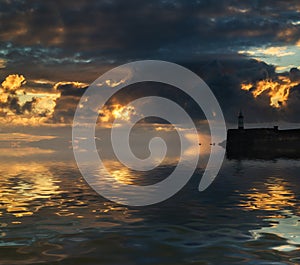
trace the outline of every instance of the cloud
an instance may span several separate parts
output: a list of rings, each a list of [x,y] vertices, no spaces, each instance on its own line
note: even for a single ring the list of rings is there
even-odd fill
[[[2,83],[2,87],[0,90],[1,95],[0,100],[0,107],[3,114],[5,114],[3,113],[10,114],[9,113],[18,115],[23,113],[23,111],[22,107],[19,102],[19,96],[17,92],[23,95],[24,91],[21,87],[22,85],[26,83],[25,78],[23,75],[19,75],[15,74],[16,75],[11,75],[7,76],[5,80]]]
[[[155,1],[149,2],[134,0],[125,2],[120,0],[110,1],[100,1],[92,0],[87,2],[80,0],[64,3],[57,1],[44,1],[38,2],[31,0],[25,2],[11,3],[4,3],[1,7],[6,13],[6,17],[0,17],[0,36],[4,44],[2,50],[12,62],[22,60],[52,65],[56,65],[62,69],[69,64],[85,65],[86,69],[93,63],[100,64],[107,64],[142,58],[160,58],[178,61],[185,57],[197,58],[199,54],[210,53],[217,50],[222,53],[236,51],[251,47],[259,47],[273,43],[279,46],[294,44],[300,39],[299,18],[299,4],[296,0],[288,1],[228,1],[224,0],[212,1]],[[18,13],[18,19],[14,18]]]
[[[290,78],[285,76],[279,75],[278,75],[276,79],[276,80],[267,79],[258,81],[254,84],[242,84],[242,89],[247,91],[251,91],[251,92],[255,98],[259,97],[265,93],[269,96],[270,100],[270,106],[277,108],[285,107],[287,103],[289,98],[290,92],[290,90],[299,85],[299,83],[297,82],[292,82]]]
[[[223,111],[227,122],[235,122],[237,113],[242,108],[247,115],[247,122],[260,122],[278,120],[294,121],[299,118],[294,112],[290,110],[290,106],[297,102],[297,98],[293,90],[297,90],[297,84],[294,79],[299,77],[299,70],[292,69],[290,73],[285,73],[279,74],[275,72],[276,68],[263,62],[251,59],[245,59],[242,55],[241,57],[213,60],[209,58],[195,63],[186,62],[181,64],[196,73],[205,80],[216,96],[221,105]],[[181,105],[190,115],[194,120],[201,120],[205,118],[203,112],[192,99],[174,87],[158,83],[149,82],[145,82],[126,87],[114,95],[107,103],[105,107],[100,113],[99,122],[104,123],[112,122],[116,116],[120,116],[128,120],[130,115],[139,115],[138,110],[133,110],[133,114],[128,109],[123,107],[135,99],[146,96],[160,96],[168,98]],[[61,97],[57,99],[53,119],[53,123],[72,123],[74,113],[80,98],[86,89],[85,85],[79,86],[75,83],[61,84],[57,87],[57,91],[61,91]],[[152,123],[165,123],[165,121],[153,117],[147,118],[143,122]],[[244,90],[240,89],[244,86]],[[260,113],[264,113],[263,117]]]
[[[240,51],[237,53],[258,57],[258,58],[264,56],[264,55],[271,56],[281,57],[290,56],[296,54],[293,52],[287,51],[288,47],[287,46],[275,47],[271,46],[264,49],[260,48],[250,50],[246,51]]]
[[[22,75],[14,74],[6,77],[0,88],[0,123],[4,125],[12,124],[15,125],[43,125],[55,122],[64,123],[71,121],[78,101],[85,89],[88,85],[86,83],[74,82],[62,82],[54,83],[48,80],[32,80],[28,83],[31,85],[34,84],[34,88],[26,86],[26,78]],[[45,84],[46,88],[43,87]]]
[[[298,88],[289,89],[287,99],[274,101],[272,105],[281,106],[275,109],[270,106],[270,88],[255,98],[252,91],[241,90],[241,84],[250,84],[254,86],[259,82],[268,79],[281,84],[280,76],[289,77],[289,72],[277,74],[275,69],[285,71],[288,64],[298,66],[297,56],[290,56],[295,52],[290,46],[298,49],[300,37],[299,16],[300,4],[298,0],[286,1],[274,1],[270,0],[254,1],[209,0],[193,1],[176,0],[166,1],[155,0],[150,2],[137,0],[127,1],[118,0],[110,1],[83,0],[67,1],[29,1],[4,1],[1,5],[1,9],[5,16],[0,16],[0,65],[2,76],[8,75],[12,72],[20,73],[30,78],[25,85],[19,77],[11,75],[1,89],[0,99],[1,103],[0,115],[5,119],[20,121],[32,121],[34,117],[38,122],[49,123],[71,123],[76,106],[86,87],[100,75],[113,67],[129,61],[144,59],[157,59],[175,62],[188,67],[204,78],[216,95],[222,106],[227,120],[232,121],[241,107],[249,111],[248,119],[252,121],[264,118],[257,114],[263,112],[265,120],[282,119],[296,120],[296,115],[291,109],[298,101]],[[136,86],[121,94],[108,104],[122,104],[144,95],[164,95],[180,103],[196,118],[204,118],[200,110],[196,109],[193,101],[171,88],[143,84],[141,89]],[[274,57],[286,64],[275,66],[262,62],[268,57]],[[290,81],[298,81],[297,69],[290,72]],[[107,79],[107,85],[115,86],[119,83]],[[253,56],[258,60],[250,60]]]
[[[105,106],[101,111],[99,114],[99,122],[103,124],[104,123],[111,123],[116,119],[117,119],[122,122],[122,121],[129,122],[131,121],[132,117],[137,115],[137,113],[134,107],[130,105],[126,106],[119,104],[110,104],[109,106]]]
[[[66,95],[81,96],[86,88],[88,87],[88,83],[84,83],[72,81],[62,82],[63,81],[56,83],[53,88],[54,88],[54,90],[61,92],[62,95]]]
[[[284,28],[279,30],[277,33],[277,39],[281,41],[283,41],[287,43],[296,43],[299,38],[299,26],[297,25],[295,25],[291,24],[293,25],[288,25]]]
[[[300,70],[297,68],[292,68],[289,73],[290,80],[293,82],[299,82],[300,84]]]
[[[30,142],[34,142],[44,140],[49,140],[54,139],[57,137],[55,136],[41,135],[37,135],[22,133],[0,133],[0,142],[5,142],[9,141],[10,142],[26,142],[26,143]]]
[[[105,82],[107,86],[114,88],[115,87],[119,86],[119,85],[124,83],[126,80],[115,81],[111,80],[106,80],[106,82]]]
[[[77,82],[59,82],[54,85],[54,90],[60,92],[60,96],[56,101],[56,102],[52,117],[50,122],[57,123],[61,123],[70,124],[72,123],[74,114],[80,99],[88,85],[89,84]]]
[[[26,83],[25,78],[23,75],[14,74],[6,77],[5,81],[2,82],[2,87],[6,90],[15,90],[19,89],[22,85]]]
[[[7,148],[2,148],[1,146],[1,151],[0,156],[2,159],[5,158],[19,158],[21,157],[22,159],[27,158],[31,156],[39,156],[48,154],[52,154],[56,151],[49,149],[43,149],[31,147],[25,147],[11,148],[11,146]],[[27,167],[28,169],[28,164]]]
[[[217,59],[213,60],[209,57],[196,63],[185,62],[181,64],[196,73],[205,80],[216,96],[221,105],[227,122],[235,122],[237,112],[242,108],[247,115],[247,122],[253,122],[284,119],[294,121],[298,119],[298,115],[290,107],[299,104],[298,87],[300,72],[297,68],[291,69],[290,73],[276,74],[275,67],[260,61],[241,57]],[[2,87],[0,113],[0,121],[8,123],[33,125],[50,124],[71,124],[80,98],[88,87],[88,83],[67,81],[52,84],[51,90],[46,92],[44,87],[40,92],[35,87],[34,91],[28,92],[28,88],[22,84],[26,81],[20,75],[5,79],[10,81],[5,84],[6,89]],[[137,111],[122,107],[136,99],[145,96],[160,96],[168,98],[181,105],[190,115],[194,120],[201,120],[205,118],[202,111],[192,99],[174,87],[158,83],[146,82],[126,87],[116,94],[109,100],[99,116],[99,122],[103,124],[114,120],[115,116],[127,121],[131,115],[138,115]],[[165,123],[165,121],[153,117],[144,119],[145,123]],[[117,82],[109,80],[108,84],[113,85]],[[258,114],[264,112],[264,117]],[[273,107],[278,109],[275,113]]]
[[[22,75],[15,74],[7,76],[5,80],[2,82],[2,86],[0,88],[0,121],[2,125],[6,125],[11,123],[15,125],[18,124],[35,125],[45,123],[52,115],[55,105],[55,100],[58,95],[49,91],[50,93],[35,91],[31,91],[26,85],[26,78]]]
[[[0,69],[7,67],[6,66],[6,60],[4,59],[0,59]]]

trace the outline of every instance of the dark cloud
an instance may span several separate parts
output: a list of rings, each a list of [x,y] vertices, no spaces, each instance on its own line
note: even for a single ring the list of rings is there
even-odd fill
[[[29,113],[33,110],[35,103],[36,105],[37,100],[38,99],[34,98],[31,100],[27,101],[23,104],[21,104],[19,99],[17,95],[13,92],[8,96],[8,97],[6,102],[0,102],[1,113],[2,112],[8,110],[9,110],[16,114],[17,115],[21,115],[27,113],[25,112]]]
[[[182,65],[188,68],[196,73],[205,80],[214,93],[219,102],[224,113],[225,118],[228,123],[235,123],[238,112],[242,109],[246,116],[246,122],[272,122],[289,121],[294,122],[299,120],[297,111],[299,103],[299,90],[297,87],[293,88],[286,107],[278,109],[270,107],[270,99],[267,93],[262,94],[259,98],[254,98],[250,92],[241,89],[241,84],[247,82],[254,83],[267,78],[274,80],[278,79],[279,74],[275,72],[275,67],[259,61],[235,57],[235,59],[225,59],[203,60],[196,63],[182,63]],[[159,83],[147,82],[130,85],[114,95],[107,103],[107,110],[112,111],[115,104],[125,105],[136,99],[146,96],[159,96],[168,98],[179,104],[196,120],[205,118],[203,112],[197,105],[194,100],[179,90],[173,87]],[[72,122],[75,111],[80,98],[87,87],[78,88],[73,84],[66,84],[58,86],[57,90],[61,91],[61,97],[57,100],[53,118],[53,122]],[[146,119],[146,122],[165,122],[159,119],[152,119]],[[292,69],[290,73],[298,74],[298,70]]]
[[[1,6],[3,16],[0,17],[0,35],[3,42],[10,43],[14,46],[6,56],[17,61],[20,55],[51,64],[66,64],[71,63],[86,64],[94,60],[101,61],[130,60],[140,58],[166,57],[178,61],[178,56],[197,56],[197,53],[206,53],[218,49],[225,52],[247,46],[275,43],[296,43],[300,38],[300,32],[299,25],[292,23],[299,20],[300,1],[269,1],[265,0],[247,1],[238,0],[174,1],[102,1],[37,1],[30,0],[7,3]]]
[[[26,101],[22,107],[22,113],[23,113],[27,111],[28,113],[32,112],[33,108],[34,108],[34,104],[36,104],[38,100],[35,98],[34,98],[30,101]]]
[[[175,62],[187,67],[203,78],[213,90],[224,111],[227,121],[234,122],[235,116],[239,109],[244,109],[247,114],[247,121],[256,122],[264,120],[298,120],[296,112],[299,100],[299,87],[292,88],[287,107],[279,109],[275,109],[269,106],[269,99],[266,93],[256,99],[247,91],[241,90],[241,83],[246,82],[253,83],[268,78],[276,80],[278,76],[274,66],[239,55],[238,51],[254,47],[285,45],[292,45],[300,41],[300,27],[299,23],[300,2],[295,0],[288,1],[280,0],[208,0],[188,1],[164,0],[148,1],[132,0],[128,1],[118,0],[97,1],[99,0],[51,1],[2,1],[0,8],[0,58],[5,59],[5,69],[1,69],[1,74],[6,75],[16,72],[21,73],[32,79],[46,79],[55,82],[63,81],[55,89],[61,93],[61,97],[57,99],[52,122],[71,122],[77,104],[86,87],[75,85],[72,81],[77,80],[82,82],[91,83],[101,74],[119,64],[139,59],[159,59]],[[168,87],[144,84],[142,89],[133,87],[119,95],[121,100],[126,101],[142,95],[159,95],[166,96],[181,103],[195,118],[202,117],[195,108],[192,100]],[[17,114],[31,111],[36,99],[21,106],[19,100],[11,93],[7,106]],[[39,84],[32,81],[31,86],[37,90],[52,90],[53,84]],[[299,81],[299,70],[295,68],[288,73],[292,81]]]
[[[78,103],[85,90],[88,86],[87,85],[74,82],[62,82],[55,85],[55,89],[61,93],[61,95],[56,101],[56,105],[54,109],[53,117],[50,122],[59,123],[65,123],[69,124],[73,121],[73,117]]]
[[[22,113],[22,108],[19,103],[19,99],[18,98],[13,96],[9,96],[7,102],[5,104],[9,109],[13,111],[18,115],[22,114],[23,112]]]
[[[201,64],[185,65],[202,77],[212,90],[219,102],[224,114],[225,118],[228,123],[235,123],[239,110],[243,110],[246,115],[246,122],[256,122],[275,121],[280,120],[280,111],[274,111],[274,109],[269,106],[269,97],[266,95],[256,100],[248,91],[241,90],[241,84],[245,82],[254,82],[265,79],[267,77],[276,78],[275,67],[265,63],[253,60],[239,58],[234,60],[230,59],[216,60],[212,60]],[[264,113],[263,117],[260,113]]]
[[[21,88],[26,82],[25,77],[21,75],[10,75],[6,77],[6,78],[2,83],[0,89],[1,93],[0,106],[0,110],[2,113],[6,113],[10,111],[15,114],[17,115],[21,115],[25,113],[26,112],[28,113],[32,111],[34,104],[38,101],[33,97],[32,99],[28,100],[23,104],[20,103],[20,95],[26,95],[26,91],[22,88]]]
[[[292,82],[300,82],[300,70],[297,68],[292,68],[290,71],[290,78]]]
[[[74,82],[65,82],[67,83],[62,82],[57,84],[56,85],[56,90],[60,92],[61,94],[61,96],[68,96],[81,97],[88,86],[88,85],[83,84]]]

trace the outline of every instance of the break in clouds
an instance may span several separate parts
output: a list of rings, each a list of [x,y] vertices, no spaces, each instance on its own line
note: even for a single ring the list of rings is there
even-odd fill
[[[135,0],[129,1],[114,0],[108,1],[85,0],[67,1],[50,1],[17,0],[1,2],[0,13],[0,79],[1,83],[0,112],[0,120],[3,125],[14,124],[33,125],[54,124],[71,124],[76,106],[85,89],[100,75],[111,68],[130,61],[148,59],[164,60],[174,62],[189,68],[205,80],[214,92],[223,110],[227,122],[234,123],[237,114],[241,108],[245,115],[246,122],[299,122],[299,106],[300,22],[299,18],[300,8],[299,0],[283,1],[261,0],[246,1],[240,0],[208,0],[190,1],[168,0],[144,1]],[[150,95],[168,96],[183,106],[194,119],[203,120],[202,112],[195,108],[193,100],[182,95],[175,90],[164,86],[141,84],[113,98],[99,115],[99,123],[110,122],[116,115],[128,119],[138,111],[123,107],[131,100],[139,96]]]
[[[278,74],[273,66],[254,60],[231,60],[225,61],[211,60],[185,66],[197,73],[207,82],[219,101],[225,115],[227,122],[235,122],[236,113],[241,109],[246,112],[247,122],[282,121],[298,122],[299,95],[300,84],[300,71],[294,67],[288,72]],[[24,75],[10,75],[2,82],[0,104],[0,110],[2,122],[18,125],[71,124],[78,103],[88,84],[74,81],[51,83],[44,87],[39,87],[44,81],[33,80],[26,82]],[[167,97],[176,102],[186,109],[195,120],[202,120],[204,117],[191,98],[181,94],[176,88],[156,83],[141,83],[125,88],[123,92],[116,94],[99,114],[99,123],[104,125],[113,121],[116,117],[129,121],[132,115],[137,115],[138,111],[125,106],[133,100],[140,97],[153,95]],[[112,85],[120,80],[108,80]],[[155,120],[148,120],[148,122],[158,122]],[[258,113],[264,113],[263,117]]]

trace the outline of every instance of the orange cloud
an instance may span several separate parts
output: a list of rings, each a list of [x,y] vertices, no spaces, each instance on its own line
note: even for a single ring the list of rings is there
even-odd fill
[[[25,77],[22,75],[14,74],[6,77],[5,81],[2,82],[2,87],[7,90],[16,90],[22,86],[22,85],[26,83]]]
[[[1,142],[5,141],[20,142],[34,142],[42,140],[49,140],[57,138],[55,137],[57,136],[40,135],[36,135],[21,133],[0,133],[0,140]]]
[[[1,152],[0,156],[1,158],[8,157],[26,157],[39,155],[51,154],[55,152],[54,150],[46,149],[42,149],[34,147],[19,147],[15,148],[9,147],[11,148],[1,148]]]
[[[107,80],[105,81],[106,85],[113,88],[119,86],[121,84],[125,83],[126,79],[124,79],[119,81]]]
[[[56,99],[61,95],[58,93],[54,93],[52,92],[48,93],[36,91],[25,92],[28,90],[28,87],[24,88],[22,87],[26,82],[24,75],[13,74],[6,77],[5,81],[2,82],[2,87],[0,87],[0,123],[3,125],[40,125],[46,123],[52,116],[56,103]]]
[[[84,88],[88,86],[88,85],[89,84],[85,83],[70,81],[63,81],[56,83],[53,88],[55,89],[53,90],[58,90],[58,87],[65,85],[71,85],[77,88]]]
[[[133,106],[123,106],[120,104],[114,104],[101,110],[99,118],[100,116],[100,121],[105,123],[107,122],[111,123],[112,122],[116,119],[118,119],[122,121],[130,121],[132,116],[137,114]]]
[[[241,84],[241,89],[247,91],[251,91],[251,92],[256,99],[258,97],[265,93],[269,96],[270,100],[270,106],[277,108],[279,108],[286,105],[290,92],[290,90],[294,87],[299,84],[298,82],[294,82],[290,80],[291,79],[285,76],[280,76],[279,75],[278,80],[274,81],[270,79],[263,80],[259,81],[254,84],[249,83],[245,83]]]

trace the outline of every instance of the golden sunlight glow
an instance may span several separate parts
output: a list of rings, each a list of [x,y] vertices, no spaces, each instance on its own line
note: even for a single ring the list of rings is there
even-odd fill
[[[288,51],[288,47],[286,46],[278,46],[276,47],[270,47],[262,49],[262,48],[255,49],[249,50],[242,50],[237,52],[240,54],[244,54],[250,56],[266,56],[281,57],[290,56],[295,54],[294,52]]]
[[[55,182],[52,173],[43,165],[40,163],[29,162],[31,163],[16,163],[2,164],[0,172],[2,176],[6,176],[1,178],[0,179],[1,184],[0,195],[0,200],[3,204],[0,208],[0,216],[5,212],[19,218],[32,215],[36,211],[38,211],[39,207],[31,207],[32,203],[31,202],[37,199],[47,199],[58,193],[59,187]],[[47,204],[51,204],[51,200],[49,200]]]
[[[112,115],[117,119],[120,119],[125,121],[129,121],[130,119],[131,114],[134,112],[134,108],[132,107],[125,107],[118,105],[117,105],[115,109],[112,111]]]
[[[88,84],[86,83],[77,82],[69,81],[60,81],[62,82],[58,82],[54,85],[53,89],[56,90],[57,90],[59,86],[68,85],[72,85],[77,88],[83,88],[88,86]]]
[[[43,140],[49,140],[57,138],[55,137],[57,136],[40,135],[36,135],[21,133],[0,133],[0,140],[1,142],[5,141],[20,142],[33,142]],[[4,154],[3,153],[0,155],[0,156]]]
[[[278,210],[282,210],[286,207],[295,206],[295,202],[296,198],[292,191],[288,189],[286,183],[281,180],[276,178],[272,178],[265,183],[265,187],[262,189],[257,188],[253,188],[247,193],[241,195],[245,196],[245,200],[238,205],[247,209],[258,210],[274,211]]]
[[[291,64],[290,65],[282,66],[276,66],[276,72],[283,72],[288,71],[292,68],[295,68],[296,66]]]
[[[111,161],[106,161],[105,166],[111,176],[113,177],[119,182],[123,184],[131,185],[134,184],[134,180],[135,178],[133,173],[125,166],[116,161],[109,160]]]
[[[251,84],[244,84],[244,82],[241,86],[241,89],[247,91],[248,91],[254,86]]]
[[[53,85],[56,83],[54,82],[49,80],[43,79],[36,79],[34,80],[29,80],[32,82],[37,84],[46,85],[46,84]]]
[[[48,149],[42,149],[34,147],[24,147],[20,148],[19,145],[19,143],[13,143],[15,144],[11,144],[11,148],[1,148],[1,151],[2,153],[0,157],[2,158],[7,157],[13,157],[17,158],[22,157],[27,157],[37,155],[42,155],[53,154],[55,151]],[[16,148],[13,147],[16,146]]]
[[[42,124],[45,124],[48,120],[48,118],[46,117],[38,117],[30,115],[27,114],[27,115],[18,116],[12,113],[10,113],[5,117],[0,117],[0,123],[5,126],[15,125],[30,126],[38,126]]]
[[[56,101],[55,101],[59,96],[56,94],[44,94],[43,97],[35,99],[37,100],[34,111],[35,114],[46,113],[47,116],[51,116],[53,114],[55,106],[56,106]]]
[[[270,106],[277,108],[279,108],[286,105],[290,92],[290,90],[294,87],[300,83],[296,82],[292,82],[289,77],[283,76],[279,76],[277,81],[274,81],[270,79],[262,80],[255,83],[257,84],[245,83],[241,84],[241,89],[243,90],[250,91],[251,89],[251,92],[255,98],[256,98],[264,93],[268,93],[267,94],[270,98]]]
[[[4,92],[4,90],[0,88],[0,102],[4,103],[7,102],[8,98],[8,96],[9,94]]]
[[[258,52],[263,54],[266,55],[281,57],[285,56],[294,55],[294,53],[292,52],[287,52],[287,47],[285,46],[281,47],[270,47],[266,49],[259,49]]]
[[[2,86],[0,88],[0,100],[1,104],[0,113],[2,114],[0,118],[0,122],[5,126],[10,125],[39,125],[48,121],[48,120],[52,115],[54,111],[56,104],[56,99],[60,97],[60,93],[55,92],[51,91],[47,92],[34,90],[28,87],[22,87],[26,82],[26,78],[22,75],[14,74],[6,77],[6,79],[2,82]]]
[[[126,79],[123,79],[119,81],[107,80],[105,81],[106,85],[113,88],[119,86],[121,84],[125,83]]]
[[[116,119],[118,119],[122,121],[130,121],[132,116],[137,114],[133,106],[124,106],[120,104],[114,104],[107,107],[100,111],[100,121],[105,123],[106,122],[111,122]]]
[[[15,90],[19,88],[24,84],[26,83],[25,78],[23,75],[14,74],[6,77],[5,81],[2,82],[2,87],[6,90]]]

